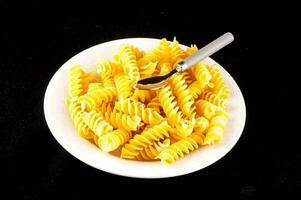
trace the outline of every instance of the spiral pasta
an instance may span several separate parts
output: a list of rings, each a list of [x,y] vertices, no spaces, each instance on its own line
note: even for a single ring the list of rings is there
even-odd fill
[[[126,143],[132,136],[131,132],[122,129],[118,129],[102,136],[98,139],[98,144],[101,150],[105,151],[106,152],[110,152],[115,150],[120,146]]]
[[[129,131],[135,131],[139,128],[138,127],[142,125],[141,122],[141,118],[137,116],[134,116],[132,117],[126,114],[124,114],[115,110],[113,112],[109,113],[105,113],[105,119],[115,128],[123,129]]]
[[[201,96],[201,99],[203,99],[219,107],[224,109],[226,107],[227,103],[227,101],[225,99],[221,98],[217,95],[215,93],[209,92],[205,92],[207,93],[203,93]]]
[[[170,139],[166,139],[162,142],[155,142],[154,145],[150,145],[148,146],[144,149],[138,152],[140,153],[136,156],[137,161],[138,160],[147,160],[147,161],[151,160],[155,160],[157,156],[158,156],[161,151],[170,146]]]
[[[204,144],[214,144],[222,139],[224,130],[226,126],[228,120],[228,116],[226,112],[222,111],[224,112],[218,112],[218,113],[215,117],[214,116],[210,122],[210,124],[204,140]]]
[[[173,126],[174,126],[180,122],[182,118],[182,113],[177,105],[177,102],[175,101],[175,97],[172,95],[171,88],[168,86],[164,88],[159,92],[158,97],[164,111],[168,119],[168,122]]]
[[[70,97],[77,97],[85,93],[88,87],[88,85],[93,79],[93,73],[86,73],[82,70],[82,66],[78,65],[71,67],[69,71],[68,83],[69,93]]]
[[[91,139],[93,136],[93,134],[91,130],[85,122],[84,117],[84,113],[81,108],[81,104],[79,103],[77,98],[72,98],[69,102],[69,106],[68,104],[69,109],[69,113],[71,118],[74,123],[75,127],[77,130],[80,136],[85,138],[87,139]]]
[[[175,38],[170,42],[164,39],[150,51],[146,52],[130,44],[122,44],[114,57],[114,61],[102,59],[98,59],[95,65],[96,72],[85,72],[80,64],[70,68],[68,78],[69,97],[66,102],[71,119],[79,135],[97,146],[102,151],[117,155],[122,158],[143,161],[152,161],[161,160],[162,165],[168,165],[204,145],[213,145],[222,139],[229,117],[225,107],[230,91],[221,73],[216,66],[207,65],[202,62],[198,63],[190,69],[175,74],[168,79],[167,85],[160,90],[154,91],[140,90],[137,85],[138,81],[149,77],[166,75],[172,71],[180,61],[199,50],[195,44],[184,50]]]
[[[142,120],[144,123],[151,124],[156,124],[160,123],[163,119],[163,118],[159,113],[154,110],[153,110],[150,108],[146,108],[144,104],[138,102],[134,102],[128,99],[124,100],[121,100],[115,103],[115,108],[120,111],[121,111],[126,114],[128,114],[132,116],[139,116]]]
[[[115,65],[110,62],[106,60],[99,60],[96,64],[95,66],[96,70],[100,77],[102,82],[105,87],[113,87],[115,86],[113,78],[113,74],[117,73],[121,71],[120,67],[119,66],[118,68],[116,63]],[[112,66],[113,65],[115,66]]]
[[[160,154],[156,157],[160,159],[163,165],[169,165],[173,163],[174,161],[179,159],[180,158],[184,157],[185,154],[188,154],[196,149],[203,144],[203,136],[198,134],[193,134],[185,138],[174,143],[162,151],[161,150]]]
[[[180,74],[175,74],[168,80],[170,80],[170,84],[172,91],[175,95],[177,97],[177,101],[183,113],[184,114],[190,118],[188,119],[193,119],[195,115],[195,111],[194,100],[190,93],[191,92],[187,89],[188,87],[184,80],[182,75]]]
[[[98,136],[98,137],[110,132],[113,131],[113,127],[98,113],[96,111],[92,110],[91,112],[87,113],[85,113],[84,118],[85,123],[87,124],[90,129],[94,132],[94,134]]]
[[[225,85],[224,80],[220,72],[220,71],[213,67],[207,67],[210,72],[212,76],[212,78],[210,82],[214,85],[213,86],[210,90],[213,94],[214,93],[221,98],[226,99],[228,98],[230,92],[229,88]]]
[[[116,98],[117,94],[116,88],[114,87],[106,87],[98,90],[94,90],[84,95],[79,97],[79,102],[81,102],[82,106],[82,108],[87,110],[88,111],[93,110],[91,109],[96,109],[97,106],[104,102],[105,103],[110,102],[108,101],[113,101],[114,98]]]
[[[150,102],[153,97],[155,96],[155,92],[154,91],[142,90],[136,89],[138,90],[135,90],[132,96],[132,99],[135,101],[139,101],[145,103]]]
[[[125,99],[131,96],[132,96],[133,92],[133,86],[134,82],[132,81],[128,75],[118,75],[116,76],[115,76],[114,80],[116,84],[117,94],[118,92],[118,96],[119,100],[120,98]]]
[[[206,67],[203,63],[198,63],[198,64],[194,66],[191,70],[192,74],[195,76],[196,80],[197,81],[192,82],[190,86],[188,87],[190,91],[190,92],[195,99],[198,98],[199,95],[203,93],[204,89],[207,87],[212,87],[212,85],[210,82],[210,81],[212,77],[210,73]]]
[[[217,111],[217,107],[213,104],[205,100],[204,100],[201,99],[196,102],[196,111],[199,116],[202,116],[209,120],[211,120],[214,115],[215,117],[215,115]]]
[[[118,57],[124,72],[130,77],[133,82],[137,83],[140,78],[139,70],[136,58],[136,53],[131,45],[124,44],[119,48]]]
[[[172,65],[173,66],[183,60],[185,56],[185,52],[179,47],[179,44],[175,37],[173,41],[170,45],[170,62]]]
[[[152,127],[146,129],[140,134],[136,134],[133,138],[129,140],[128,144],[127,144],[122,148],[121,155],[122,158],[133,159],[137,156],[138,156],[139,152],[145,148],[149,145],[151,145],[155,142],[158,142],[161,138],[161,140],[167,137],[169,137],[169,133],[171,130],[171,128],[166,121],[164,121],[159,124]]]

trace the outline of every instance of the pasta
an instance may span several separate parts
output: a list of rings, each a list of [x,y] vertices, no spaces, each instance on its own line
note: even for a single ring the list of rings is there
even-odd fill
[[[139,116],[142,120],[144,123],[151,124],[156,124],[160,123],[163,119],[163,118],[159,113],[154,110],[153,110],[150,108],[146,108],[145,105],[139,102],[135,102],[130,100],[131,99],[127,99],[125,100],[121,100],[115,103],[115,108],[120,111],[121,111],[126,114],[128,114],[132,116]]]
[[[163,122],[150,128],[146,128],[141,134],[137,134],[130,140],[128,144],[124,144],[126,145],[122,148],[121,156],[122,158],[133,159],[137,156],[138,156],[139,152],[145,148],[149,145],[153,145],[154,142],[158,142],[161,138],[161,140],[167,137],[169,137],[169,133],[171,130],[171,128],[166,121]]]
[[[136,84],[140,78],[139,70],[136,58],[136,53],[133,47],[133,46],[125,44],[119,48],[118,56],[118,60],[120,63],[122,67],[124,72],[128,74],[132,81],[134,81]]]
[[[169,80],[171,81],[169,81],[172,91],[175,95],[177,97],[177,101],[183,113],[189,117],[189,119],[193,119],[195,115],[195,111],[194,100],[190,93],[188,89],[187,90],[188,87],[184,80],[182,75],[180,74],[174,74]]]
[[[132,136],[131,132],[121,129],[117,129],[105,135],[101,136],[98,140],[98,144],[101,150],[105,151],[106,152],[110,152],[116,149],[120,146],[127,142]]]
[[[84,121],[88,126],[98,137],[110,132],[113,131],[113,127],[98,113],[96,111],[92,110],[91,112],[87,113],[85,113]]]
[[[193,151],[203,144],[203,139],[202,135],[194,134],[193,134],[189,136],[172,144],[172,145],[160,152],[161,153],[157,156],[161,161],[163,165],[169,165],[179,158],[184,157],[184,155],[189,153]]]
[[[193,151],[205,145],[213,145],[222,140],[229,117],[226,109],[227,101],[230,95],[230,91],[221,73],[216,66],[211,66],[201,62],[181,73],[177,73],[168,79],[168,85],[157,91],[140,90],[136,87],[139,80],[149,77],[165,75],[172,71],[178,63],[199,50],[195,44],[185,50],[180,45],[176,38],[170,42],[164,39],[150,51],[146,52],[130,44],[122,44],[114,56],[114,61],[102,59],[97,60],[95,67],[95,72],[85,72],[80,64],[71,67],[68,73],[68,82],[69,98],[67,102],[70,117],[79,135],[97,146],[101,151],[116,155],[124,159],[144,161],[160,161],[164,165],[169,165]]]
[[[214,144],[222,139],[224,130],[227,122],[228,120],[228,115],[224,112],[218,112],[218,113],[215,117],[214,116],[210,122],[210,124],[207,132],[205,137],[204,144]]]
[[[136,157],[137,160],[154,160],[159,158],[156,158],[162,150],[170,146],[170,139],[166,139],[162,142],[157,142],[153,144],[155,145],[150,145],[144,149],[140,151],[138,155]]]
[[[172,94],[171,89],[169,86],[167,86],[160,91],[158,95],[159,100],[166,115],[170,124],[173,125],[174,125],[180,122],[182,117],[182,114],[178,106],[177,105],[177,101],[176,103],[175,98]]]
[[[113,112],[109,113],[105,113],[105,118],[114,128],[123,129],[129,131],[135,131],[139,128],[138,127],[142,125],[141,122],[141,118],[137,116],[134,116],[132,117],[126,114],[124,114],[115,110]]]

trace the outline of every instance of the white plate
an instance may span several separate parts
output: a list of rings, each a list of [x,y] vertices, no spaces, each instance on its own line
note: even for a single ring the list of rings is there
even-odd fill
[[[230,115],[230,118],[225,131],[222,141],[215,145],[207,146],[202,147],[181,159],[177,161],[172,165],[168,167],[162,166],[159,161],[146,162],[138,161],[125,160],[100,151],[97,147],[88,141],[80,137],[77,133],[69,116],[67,106],[64,101],[68,98],[67,82],[68,74],[68,70],[72,65],[81,64],[85,70],[94,70],[93,67],[98,58],[112,59],[112,57],[117,51],[119,46],[124,43],[130,43],[146,51],[152,49],[161,40],[144,38],[132,38],[128,39],[116,40],[100,44],[87,49],[76,55],[66,62],[54,75],[49,83],[45,94],[44,103],[44,112],[47,123],[53,135],[62,146],[75,157],[89,165],[101,170],[111,173],[125,176],[143,178],[160,178],[177,176],[187,174],[205,168],[218,160],[228,153],[238,140],[242,133],[244,127],[246,116],[246,112],[244,100],[241,91],[232,77],[218,64],[209,57],[204,62],[210,64],[217,64],[217,68],[220,69],[223,76],[227,84],[231,88],[231,93],[227,109]]]

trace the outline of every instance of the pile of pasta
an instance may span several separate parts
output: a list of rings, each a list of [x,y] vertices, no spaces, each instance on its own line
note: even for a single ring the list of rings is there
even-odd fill
[[[173,75],[168,81],[168,85],[160,90],[154,91],[140,90],[136,88],[137,82],[142,79],[154,76],[165,75],[175,68],[177,63],[181,61],[198,50],[195,44],[186,49],[182,49],[176,39],[170,42],[163,38],[150,52],[145,52],[130,44],[125,44],[120,47],[113,60],[98,60],[95,66],[96,72],[85,72],[80,65],[72,66],[69,71],[68,85],[70,97],[67,101],[71,118],[74,123],[79,135],[93,142],[104,152],[118,152],[121,158],[136,160],[160,160],[164,165],[168,165],[204,145],[214,144],[222,139],[224,130],[229,117],[225,110],[229,91],[219,70],[213,66],[208,66],[201,62],[184,72]]]

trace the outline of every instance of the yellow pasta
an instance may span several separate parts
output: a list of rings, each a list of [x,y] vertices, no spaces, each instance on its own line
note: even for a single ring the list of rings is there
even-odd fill
[[[164,88],[159,92],[158,97],[164,111],[168,119],[168,122],[173,126],[174,126],[180,122],[182,118],[182,113],[177,105],[177,102],[175,101],[175,97],[172,95],[171,88],[168,86]]]
[[[109,113],[105,113],[105,119],[115,128],[123,129],[129,131],[135,131],[139,128],[138,127],[142,125],[141,122],[141,118],[137,116],[130,117],[132,116],[125,114],[124,114],[115,110],[113,112]]]
[[[224,109],[225,108],[227,104],[227,100],[220,97],[214,93],[210,92],[205,92],[207,93],[203,93],[201,96],[201,99],[208,101],[213,104],[219,107]]]
[[[174,74],[169,80],[171,81],[169,81],[172,91],[175,95],[177,97],[177,101],[184,115],[185,114],[190,119],[192,120],[193,119],[195,115],[195,111],[194,100],[190,93],[191,92],[187,89],[188,87],[184,80],[182,75],[180,74]]]
[[[202,116],[209,120],[211,120],[214,115],[216,114],[217,108],[216,106],[209,102],[205,100],[201,100],[203,99],[196,101],[196,111],[199,116]]]
[[[124,44],[119,48],[118,57],[120,63],[125,73],[128,74],[132,81],[134,81],[136,84],[140,78],[139,70],[136,58],[136,53],[131,45]]]
[[[120,111],[121,111],[126,114],[128,114],[132,116],[139,116],[142,120],[144,123],[151,124],[156,124],[160,123],[163,119],[163,118],[159,113],[154,110],[153,110],[150,108],[146,108],[145,105],[139,102],[134,102],[129,99],[125,99],[127,100],[121,100],[115,103],[115,108]]]
[[[226,126],[226,124],[228,120],[228,116],[226,112],[219,112],[215,117],[214,116],[210,122],[210,124],[208,130],[205,137],[204,144],[214,144],[222,139],[224,130]]]
[[[168,79],[168,85],[157,91],[141,90],[137,88],[137,82],[145,78],[161,75],[165,75],[172,71],[177,63],[199,50],[195,44],[186,49],[182,49],[175,37],[172,43],[163,38],[151,51],[146,52],[130,44],[122,44],[114,57],[115,61],[102,59],[98,59],[95,65],[95,72],[84,72],[81,65],[76,65],[70,68],[68,78],[69,97],[67,103],[70,117],[79,135],[97,146],[102,151],[114,154],[126,159],[144,161],[156,161],[160,160],[163,165],[169,165],[193,151],[205,145],[212,145],[220,141],[223,137],[225,128],[229,118],[226,108],[227,101],[230,91],[221,73],[216,66],[211,66],[201,62],[181,73],[177,73]]]
[[[127,142],[132,136],[131,132],[129,131],[124,130],[120,129],[118,129],[100,137],[97,142],[101,150],[105,151],[106,152],[110,152],[115,150],[120,146]]]
[[[230,92],[229,88],[225,85],[224,80],[220,72],[220,71],[213,67],[209,66],[210,67],[207,67],[210,72],[212,76],[212,78],[210,82],[214,85],[213,86],[210,90],[211,92],[216,94],[217,95],[221,98],[226,99],[228,98]]]
[[[133,159],[137,156],[138,156],[139,152],[145,148],[149,145],[153,145],[153,143],[163,139],[169,137],[169,132],[170,132],[172,128],[170,127],[166,121],[164,121],[159,124],[149,128],[146,128],[141,134],[137,134],[131,139],[130,139],[129,143],[125,145],[122,149],[121,156],[122,158]]]
[[[156,157],[160,159],[163,165],[169,165],[173,163],[174,161],[179,159],[180,158],[184,157],[185,154],[188,154],[196,149],[203,144],[203,136],[198,134],[193,134],[185,138],[174,143],[162,151],[161,150],[160,154]]]
[[[93,134],[91,130],[85,122],[84,117],[84,113],[81,108],[81,104],[79,103],[77,98],[72,98],[69,103],[68,108],[69,106],[69,113],[71,118],[74,123],[75,127],[77,130],[80,136],[85,137],[83,138],[91,139],[93,136]]]
[[[192,95],[195,99],[198,98],[199,95],[203,93],[204,89],[207,87],[212,87],[212,85],[210,82],[210,81],[212,77],[210,73],[206,67],[203,63],[200,63],[196,65],[191,69],[192,74],[195,76],[196,80],[194,82],[193,81],[189,87],[188,87]]]
[[[88,126],[94,133],[94,134],[98,136],[98,137],[110,132],[114,129],[113,128],[100,114],[93,110],[91,112],[87,113],[85,113],[84,120],[85,122]]]
[[[133,92],[133,87],[134,83],[130,78],[128,75],[124,75],[123,74],[115,76],[114,80],[116,84],[117,94],[118,92],[118,96],[119,100],[121,98],[125,99],[131,96],[132,96]]]
[[[158,159],[159,158],[156,158],[162,150],[163,150],[170,146],[170,139],[166,139],[162,142],[157,142],[153,144],[155,145],[150,145],[148,146],[144,149],[140,151],[139,152],[135,159],[140,160],[148,160],[146,161]]]
[[[82,106],[82,108],[88,111],[93,110],[91,109],[96,109],[97,106],[103,103],[106,103],[111,101],[117,96],[117,92],[115,87],[105,87],[98,90],[94,90],[84,95],[79,97],[79,102],[81,102]]]
[[[93,79],[93,73],[86,73],[82,70],[82,66],[78,65],[71,68],[70,68],[69,72],[68,83],[69,93],[70,97],[77,97],[85,93],[88,87],[88,85]]]

